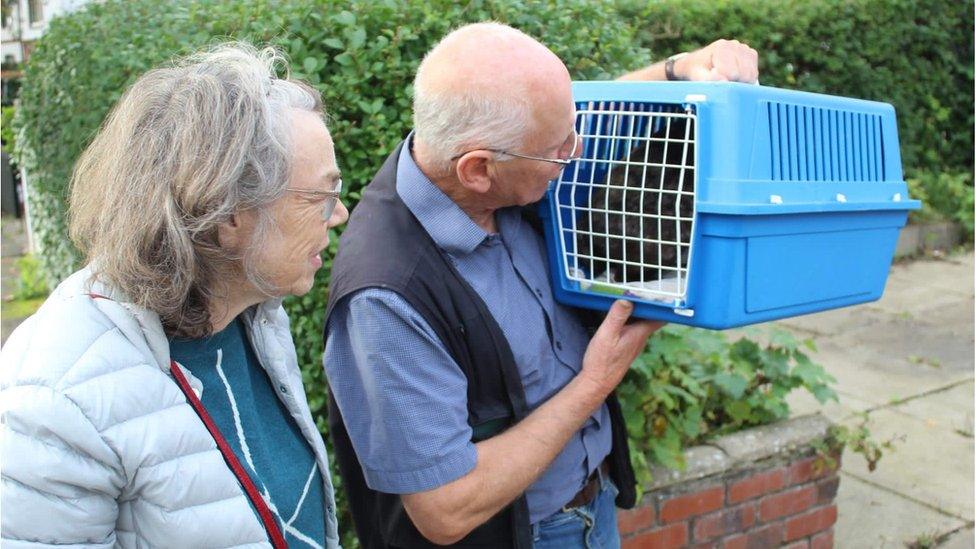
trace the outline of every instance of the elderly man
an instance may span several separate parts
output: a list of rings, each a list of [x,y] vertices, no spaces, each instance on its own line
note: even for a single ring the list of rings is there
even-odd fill
[[[636,496],[623,419],[612,392],[659,323],[627,321],[633,306],[623,300],[615,303],[591,339],[578,313],[553,301],[543,240],[519,208],[539,200],[565,160],[579,150],[570,75],[562,62],[542,44],[511,27],[482,22],[455,30],[427,54],[415,77],[414,132],[394,151],[365,192],[351,219],[334,264],[331,296],[327,315],[325,364],[333,395],[330,419],[340,466],[360,539],[365,547],[423,547],[452,544],[465,547],[618,547],[615,506],[632,507]],[[719,41],[701,50],[628,74],[627,79],[697,78],[756,81],[756,52],[737,42]]]

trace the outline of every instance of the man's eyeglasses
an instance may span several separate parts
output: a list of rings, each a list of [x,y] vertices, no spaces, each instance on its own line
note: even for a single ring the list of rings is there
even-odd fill
[[[457,160],[466,154],[479,150],[484,150],[498,154],[503,154],[519,158],[540,161],[557,164],[564,167],[579,158],[578,154],[582,138],[574,131],[572,136],[573,144],[568,155],[564,158],[548,158],[522,154],[498,149],[487,148],[481,149],[473,149],[459,154],[451,158],[451,161]]]
[[[337,183],[335,189],[331,191],[321,191],[305,189],[299,189],[285,188],[286,191],[297,193],[318,198],[324,199],[322,214],[322,220],[327,221],[331,218],[340,197],[342,186],[341,178]]]

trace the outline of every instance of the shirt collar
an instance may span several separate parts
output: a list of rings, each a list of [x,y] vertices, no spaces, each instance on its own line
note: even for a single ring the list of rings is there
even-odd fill
[[[474,251],[490,234],[480,227],[453,201],[424,174],[416,163],[411,154],[413,133],[407,136],[398,159],[396,188],[399,196],[439,247],[453,255],[465,255]]]

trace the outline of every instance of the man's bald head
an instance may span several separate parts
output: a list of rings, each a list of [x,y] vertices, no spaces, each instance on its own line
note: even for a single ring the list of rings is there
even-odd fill
[[[497,23],[477,23],[462,27],[450,33],[426,55],[417,72],[414,85],[414,123],[417,139],[423,143],[437,169],[449,169],[451,157],[469,148],[517,149],[522,145],[524,137],[538,125],[547,108],[555,104],[564,108],[571,103],[570,76],[563,62],[544,45],[519,30]]]

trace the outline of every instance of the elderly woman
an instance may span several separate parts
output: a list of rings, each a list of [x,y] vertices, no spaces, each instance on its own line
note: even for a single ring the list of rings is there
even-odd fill
[[[326,451],[308,407],[281,297],[309,292],[331,228],[346,221],[347,211],[338,200],[341,181],[319,94],[303,83],[275,78],[275,67],[282,59],[274,52],[233,43],[189,57],[172,66],[147,72],[127,91],[78,162],[73,175],[70,216],[72,238],[88,256],[88,265],[61,283],[37,313],[16,330],[4,348],[0,399],[3,419],[2,536],[5,547],[40,545],[211,547],[251,546],[336,547],[338,543],[333,493]]]

